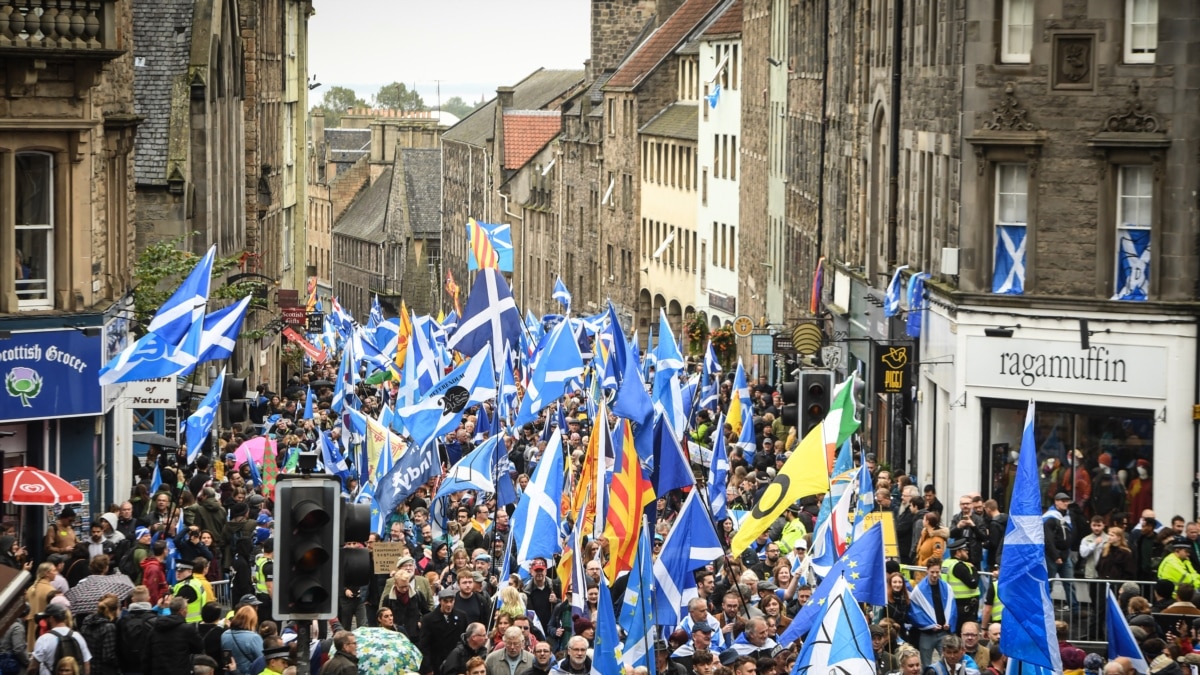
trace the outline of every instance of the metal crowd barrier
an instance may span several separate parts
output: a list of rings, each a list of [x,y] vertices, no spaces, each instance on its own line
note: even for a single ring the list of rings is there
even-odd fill
[[[210,582],[215,596],[214,600],[222,606],[228,608],[232,607],[230,580],[226,579],[220,581]]]

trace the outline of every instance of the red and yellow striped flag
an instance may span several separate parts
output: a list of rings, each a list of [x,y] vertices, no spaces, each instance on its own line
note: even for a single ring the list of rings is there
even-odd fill
[[[632,569],[642,529],[641,520],[644,509],[656,499],[652,484],[645,476],[634,447],[631,426],[627,419],[619,419],[620,440],[614,443],[615,463],[609,493],[609,501],[604,534],[609,543],[609,557],[605,567],[606,576],[612,581],[622,572]]]
[[[396,352],[393,358],[398,370],[398,374],[403,372],[404,365],[406,360],[408,343],[412,338],[413,328],[412,321],[404,300],[402,298],[399,314],[399,322],[400,326],[398,331]]]
[[[481,227],[475,219],[471,218],[467,224],[469,243],[475,262],[479,269],[494,268],[499,268],[499,256],[490,239],[487,232]]]

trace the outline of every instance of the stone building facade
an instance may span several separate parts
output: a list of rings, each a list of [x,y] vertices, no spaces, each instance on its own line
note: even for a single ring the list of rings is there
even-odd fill
[[[0,390],[0,451],[10,463],[38,466],[69,480],[89,480],[88,496],[92,513],[128,493],[131,472],[130,413],[121,399],[122,387],[100,387],[97,371],[129,341],[131,324],[124,300],[131,288],[135,245],[134,138],[141,119],[135,110],[133,4],[128,0],[104,0],[83,5],[36,0],[21,3],[0,26],[0,174]],[[46,527],[42,509],[21,509],[19,530],[39,533]],[[6,597],[20,597],[19,587],[7,589]],[[7,605],[0,612],[14,617]]]

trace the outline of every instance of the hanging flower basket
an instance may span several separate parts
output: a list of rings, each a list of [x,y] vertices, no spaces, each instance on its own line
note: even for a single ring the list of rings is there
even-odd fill
[[[709,332],[707,324],[704,319],[699,313],[695,313],[684,323],[684,333],[686,337],[688,353],[693,356],[702,354],[707,340],[709,336]]]
[[[726,326],[715,330],[710,333],[709,338],[712,343],[717,358],[724,369],[732,368],[736,362],[737,356],[737,350],[736,337],[733,332],[731,327]]]

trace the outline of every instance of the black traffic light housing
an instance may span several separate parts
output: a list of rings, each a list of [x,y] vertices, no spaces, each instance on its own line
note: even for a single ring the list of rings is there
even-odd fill
[[[340,483],[335,476],[289,476],[281,476],[276,486],[275,579],[272,607],[273,616],[280,620],[330,619],[337,615],[337,602],[343,586],[340,574],[340,544],[338,538],[343,508]]]
[[[788,427],[794,427],[799,426],[799,399],[800,383],[797,381],[792,381],[781,384],[780,391],[783,405],[780,411],[781,420],[784,425]]]
[[[248,384],[246,378],[226,377],[224,383],[224,389],[222,393],[221,402],[223,417],[226,423],[231,424],[245,422],[248,418]]]
[[[800,418],[798,428],[801,437],[805,436],[814,428],[823,421],[829,411],[831,400],[833,384],[833,376],[831,371],[801,371],[799,393],[801,400]]]

